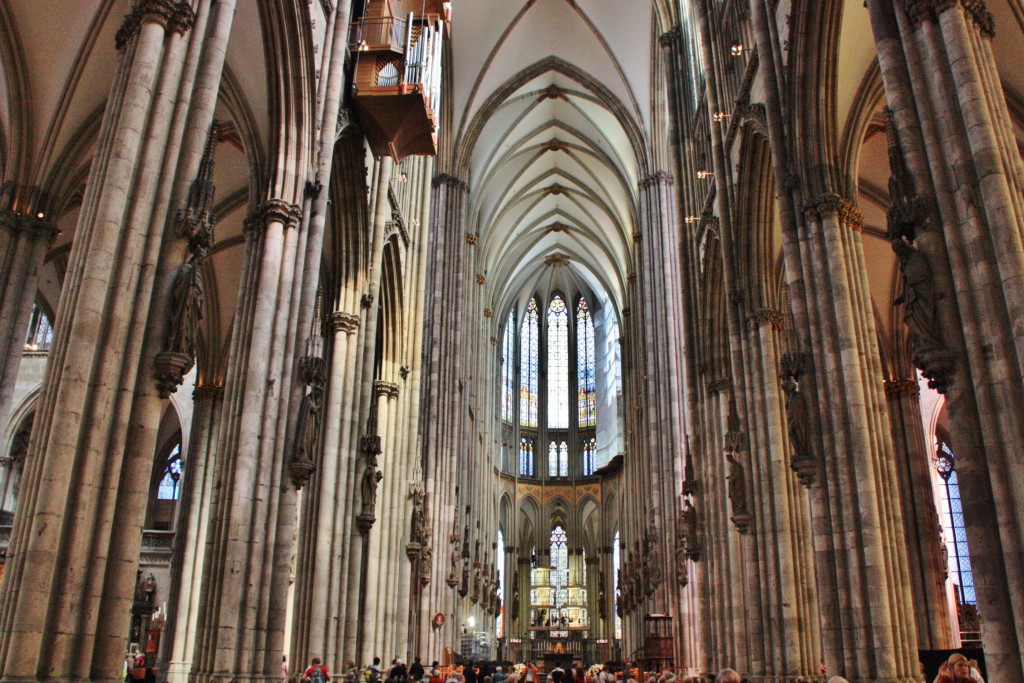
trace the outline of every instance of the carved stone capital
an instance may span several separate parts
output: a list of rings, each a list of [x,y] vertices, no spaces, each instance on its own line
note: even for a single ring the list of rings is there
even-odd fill
[[[400,388],[397,384],[381,380],[378,380],[373,382],[373,389],[376,394],[385,396],[389,398],[397,398],[399,394]]]
[[[487,280],[485,275],[481,274],[477,274],[476,277],[476,283],[479,285],[485,285]]]
[[[452,175],[446,173],[442,173],[435,176],[432,180],[432,187],[436,188],[444,186],[456,190],[464,192],[468,190],[468,184],[464,181]]]
[[[902,378],[904,379],[888,380],[884,381],[884,389],[887,397],[908,396],[917,397],[920,392],[919,386],[917,381],[909,378]]]
[[[192,28],[196,19],[190,3],[184,0],[140,0],[125,18],[115,37],[115,48],[121,52],[138,33],[143,23],[157,23],[170,32],[183,34]]]
[[[1,209],[0,214],[0,228],[4,229],[13,234],[33,242],[51,243],[59,233],[58,229],[51,223],[40,217],[20,213],[7,209]]]
[[[677,24],[671,28],[659,37],[659,45],[664,48],[670,47],[681,39],[682,33],[681,27]]]
[[[669,173],[665,171],[658,171],[642,179],[639,183],[640,189],[645,189],[657,186],[672,186],[674,183],[674,177]]]
[[[357,315],[339,311],[334,311],[326,317],[326,326],[333,332],[342,331],[348,334],[354,334],[358,329],[361,321]]]
[[[224,395],[224,387],[216,384],[203,384],[195,388],[193,392],[193,401],[197,403],[203,401],[213,401],[222,399]]]
[[[716,379],[707,381],[706,386],[708,391],[711,396],[715,396],[725,391],[730,391],[732,388],[731,378],[727,377],[721,377]]]
[[[784,329],[784,316],[780,311],[770,308],[760,308],[749,319],[751,326],[755,329],[769,323],[774,331],[780,331]]]
[[[974,23],[983,36],[994,39],[995,33],[995,23],[992,13],[988,10],[984,0],[904,0],[904,6],[911,24],[915,27],[925,21],[937,22],[940,16],[944,13],[955,8],[963,11],[966,19]]]
[[[271,198],[263,202],[259,209],[259,212],[264,223],[264,228],[271,223],[280,223],[287,228],[294,228],[298,226],[302,216],[302,211],[300,206],[278,199]]]
[[[468,244],[472,246],[477,244],[479,237],[479,233],[474,232],[467,235],[466,238]]]

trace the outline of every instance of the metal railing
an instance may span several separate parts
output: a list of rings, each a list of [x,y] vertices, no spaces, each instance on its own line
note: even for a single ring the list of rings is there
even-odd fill
[[[406,48],[407,24],[405,20],[393,17],[384,17],[382,18],[364,18],[360,21],[352,24],[350,29],[349,46],[351,51],[372,50],[390,50],[394,52],[404,54]]]

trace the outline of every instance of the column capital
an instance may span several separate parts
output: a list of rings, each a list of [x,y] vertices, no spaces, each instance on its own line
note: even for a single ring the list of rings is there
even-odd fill
[[[325,325],[332,332],[344,331],[347,334],[352,334],[356,332],[360,325],[360,320],[358,315],[340,311],[335,311],[326,316]]]
[[[640,180],[639,185],[641,190],[656,186],[672,186],[674,183],[674,176],[666,171],[657,171]]]
[[[752,330],[766,324],[770,324],[773,330],[780,331],[784,329],[784,315],[778,310],[765,307],[758,310],[747,319]]]
[[[433,188],[437,188],[443,186],[462,191],[468,191],[468,185],[469,184],[453,175],[445,173],[440,173],[442,174],[435,175],[431,184]]]
[[[889,380],[884,381],[884,390],[887,397],[892,397],[904,395],[917,397],[920,392],[919,384],[916,380],[908,378],[901,379]]]
[[[125,16],[122,25],[117,32],[115,38],[115,47],[120,52],[126,47],[133,37],[137,35],[143,23],[158,23],[168,31],[177,33],[182,35],[193,27],[195,19],[195,14],[190,3],[184,0],[139,0],[135,5],[130,13]]]
[[[30,241],[50,244],[60,231],[51,223],[40,217],[21,213],[8,209],[0,209],[0,227],[16,235],[24,237]]]
[[[196,387],[193,392],[193,402],[198,403],[204,401],[211,401],[223,399],[224,394],[224,386],[217,384],[203,384]]]
[[[966,19],[972,21],[986,38],[995,38],[995,23],[993,15],[988,9],[984,0],[904,0],[904,6],[909,20],[914,27],[925,21],[938,21],[939,16],[950,9],[957,8],[962,10]]]
[[[399,394],[400,389],[398,385],[394,383],[381,380],[378,380],[373,382],[373,389],[376,394],[386,396],[389,398],[397,398]]]
[[[281,199],[272,198],[264,201],[261,205],[259,210],[264,223],[264,227],[271,222],[277,222],[282,224],[287,228],[293,228],[297,227],[302,217],[302,210],[300,206]]]
[[[681,38],[682,34],[681,26],[677,24],[659,36],[659,45],[664,48],[669,48]]]
[[[730,377],[726,376],[712,380],[708,380],[705,384],[710,395],[714,396],[726,391],[730,391],[732,388],[732,382]]]

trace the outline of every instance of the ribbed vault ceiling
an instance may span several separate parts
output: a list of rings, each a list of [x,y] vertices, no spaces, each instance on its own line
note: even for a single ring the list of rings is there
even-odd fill
[[[623,3],[617,0],[519,0],[497,3],[457,2],[453,24],[454,81],[453,85],[456,168],[470,181],[469,222],[480,234],[478,245],[496,306],[504,306],[521,293],[569,273],[597,297],[621,310],[625,278],[636,218],[637,182],[644,174],[650,98],[652,11],[648,2]],[[550,272],[565,267],[564,275]]]

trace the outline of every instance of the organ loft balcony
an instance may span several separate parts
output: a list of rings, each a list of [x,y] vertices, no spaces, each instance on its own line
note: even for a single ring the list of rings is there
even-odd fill
[[[350,48],[356,57],[353,84],[353,97],[364,131],[374,154],[378,157],[387,154],[397,160],[414,155],[435,155],[437,150],[438,114],[440,105],[443,43],[450,19],[451,3],[438,0],[368,0],[363,16],[351,25]]]

